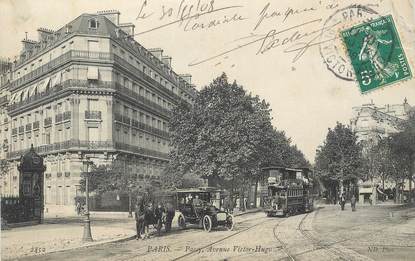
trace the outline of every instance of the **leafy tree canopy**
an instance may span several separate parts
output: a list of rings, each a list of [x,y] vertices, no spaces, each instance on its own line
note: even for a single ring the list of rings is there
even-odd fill
[[[172,150],[170,154],[171,161],[169,175],[177,179],[185,173],[192,173],[200,177],[209,177],[216,176],[229,181],[235,177],[243,179],[252,179],[258,175],[262,166],[273,164],[283,165],[288,164],[308,164],[303,155],[296,147],[290,145],[290,140],[286,138],[284,132],[277,131],[272,127],[269,104],[255,96],[249,94],[235,82],[228,83],[227,75],[223,74],[199,92],[193,107],[185,103],[179,104],[175,109],[170,124]]]
[[[362,157],[362,147],[357,142],[357,136],[350,128],[338,122],[334,129],[329,129],[323,145],[318,148],[316,156],[316,174],[324,180],[331,180],[337,182],[341,180],[345,181],[348,180],[355,180],[362,175],[363,158]]]

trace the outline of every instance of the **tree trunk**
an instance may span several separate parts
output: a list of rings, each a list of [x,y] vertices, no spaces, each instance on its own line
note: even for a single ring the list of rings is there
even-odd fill
[[[244,184],[244,180],[242,180],[242,183],[240,187],[239,200],[239,210],[241,211],[245,211],[244,204],[244,191],[245,187]]]
[[[409,188],[408,203],[412,203],[413,202],[412,195],[412,183],[413,179],[414,163],[414,155],[412,152],[409,157],[410,161],[409,170],[409,177],[408,175],[409,183]]]
[[[255,188],[254,195],[254,208],[258,207],[257,206],[257,202],[258,188],[258,178],[256,178]]]

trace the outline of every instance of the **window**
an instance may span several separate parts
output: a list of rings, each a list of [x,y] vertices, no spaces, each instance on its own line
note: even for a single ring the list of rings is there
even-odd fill
[[[93,18],[95,19],[91,19],[88,21],[89,29],[97,29],[99,27],[99,23],[97,19]]]

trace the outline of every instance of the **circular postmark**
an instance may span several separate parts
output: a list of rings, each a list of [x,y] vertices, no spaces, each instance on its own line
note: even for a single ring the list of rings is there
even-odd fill
[[[338,10],[325,21],[321,36],[321,42],[319,47],[321,56],[326,64],[328,70],[332,72],[338,78],[349,81],[353,81],[356,79],[353,67],[348,56],[346,48],[345,49],[340,35],[340,31],[380,17],[378,13],[370,7],[361,5],[352,5]]]

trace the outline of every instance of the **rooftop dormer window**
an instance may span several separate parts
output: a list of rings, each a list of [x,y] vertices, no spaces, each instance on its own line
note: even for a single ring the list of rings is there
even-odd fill
[[[88,25],[89,29],[97,29],[99,27],[99,23],[97,19],[93,18],[94,19],[90,19],[88,22]]]

